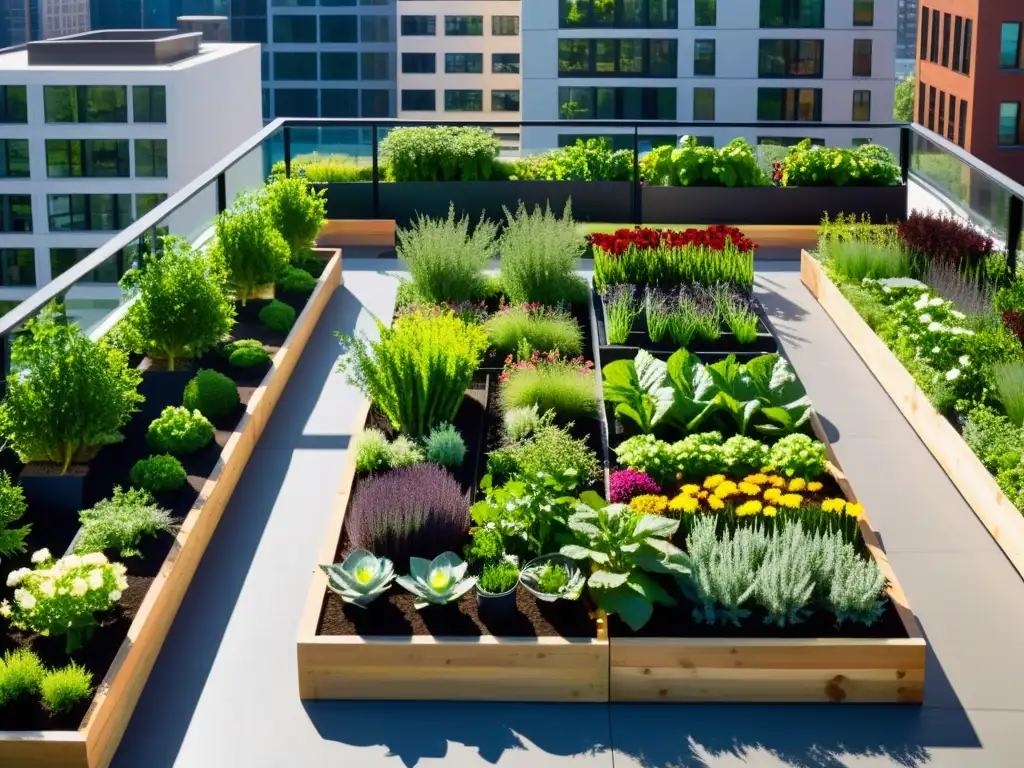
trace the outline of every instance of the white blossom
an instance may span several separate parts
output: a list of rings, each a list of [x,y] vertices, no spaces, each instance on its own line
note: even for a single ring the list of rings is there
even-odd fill
[[[925,313],[919,316],[919,321],[924,324],[932,323],[932,317],[929,313]]]
[[[963,355],[958,358],[959,365],[966,367],[969,363],[969,355]]]
[[[5,618],[9,618],[12,612],[11,606],[8,600],[4,599],[0,605],[0,616]]]
[[[30,611],[36,606],[36,598],[28,591],[24,589],[16,589],[14,595],[15,601],[23,610]]]
[[[39,591],[44,595],[48,597],[52,597],[56,594],[55,582],[51,579],[47,579],[39,584]]]
[[[122,596],[122,592],[117,590],[109,592],[109,596],[112,601],[116,602],[120,600]]]
[[[946,373],[945,377],[947,381],[952,381],[958,378],[960,374],[960,369],[953,368]]]
[[[33,553],[31,557],[31,563],[38,564],[51,559],[51,552],[46,548],[42,548]]]
[[[85,579],[81,578],[75,578],[72,583],[71,588],[71,594],[75,597],[83,597],[88,591],[88,585]]]

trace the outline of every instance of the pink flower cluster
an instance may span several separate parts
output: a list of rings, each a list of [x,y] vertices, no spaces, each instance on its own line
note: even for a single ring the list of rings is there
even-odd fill
[[[546,353],[535,350],[531,355],[529,359],[516,361],[511,353],[505,359],[502,373],[499,377],[499,382],[506,382],[515,371],[525,369],[536,369],[551,365],[558,365],[567,367],[578,368],[580,375],[590,375],[593,371],[594,363],[581,356],[568,360],[563,360],[557,351]]]

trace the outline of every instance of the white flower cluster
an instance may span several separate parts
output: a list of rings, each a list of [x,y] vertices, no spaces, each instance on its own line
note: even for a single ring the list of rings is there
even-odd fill
[[[0,616],[10,618],[17,608],[21,613],[30,615],[43,603],[70,597],[79,600],[95,594],[99,604],[117,602],[128,585],[125,566],[120,563],[112,563],[100,552],[78,555],[72,554],[55,561],[48,549],[42,549],[33,553],[31,560],[37,569],[21,568],[11,572],[6,581],[8,587],[14,587],[14,606],[7,599],[0,603]],[[107,588],[107,574],[112,576],[113,588]],[[25,627],[36,628],[31,620],[25,620]],[[91,611],[96,607],[83,609]]]

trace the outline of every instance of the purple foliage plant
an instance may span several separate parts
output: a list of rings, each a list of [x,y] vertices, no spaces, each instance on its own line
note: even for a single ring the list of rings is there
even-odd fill
[[[634,498],[641,495],[656,495],[661,493],[660,487],[650,476],[643,472],[631,469],[626,469],[612,473],[610,477],[610,503],[628,503]]]

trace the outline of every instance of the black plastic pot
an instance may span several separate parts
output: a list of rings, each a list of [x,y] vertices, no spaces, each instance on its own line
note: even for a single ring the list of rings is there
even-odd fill
[[[516,614],[516,597],[518,586],[518,580],[516,585],[507,592],[499,594],[493,594],[481,591],[477,586],[476,596],[478,612],[481,618],[495,620],[505,620]]]
[[[21,471],[19,479],[27,504],[31,507],[39,507],[60,515],[69,514],[77,516],[79,511],[84,508],[85,489],[89,466],[84,464],[72,464],[66,473],[60,475],[58,466],[50,463],[35,462],[27,465]]]

